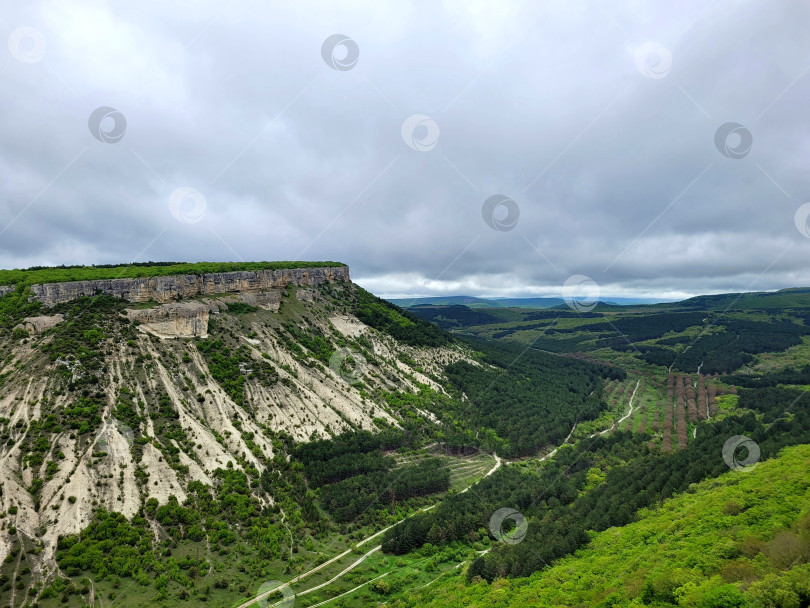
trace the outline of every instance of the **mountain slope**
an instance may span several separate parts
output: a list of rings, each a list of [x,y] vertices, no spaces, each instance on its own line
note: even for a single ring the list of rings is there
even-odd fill
[[[500,579],[490,584],[479,582],[468,585],[461,575],[452,576],[431,585],[428,590],[410,594],[392,606],[427,606],[439,608],[508,606],[512,608],[527,606],[694,606],[724,608],[744,606],[806,606],[810,598],[810,480],[806,473],[810,463],[810,446],[804,445],[785,449],[779,458],[763,462],[750,472],[731,471],[721,477],[696,484],[689,491],[664,502],[660,507],[640,512],[640,521],[595,535],[588,547],[525,579]]]
[[[279,454],[277,438],[301,442],[354,429],[378,430],[399,427],[403,418],[379,395],[416,392],[421,386],[443,391],[437,382],[444,364],[467,358],[466,349],[454,344],[439,330],[378,305],[373,297],[346,281],[324,282],[313,286],[292,284],[268,290],[184,299],[180,304],[132,303],[109,296],[85,297],[38,311],[39,316],[8,320],[0,336],[0,514],[0,561],[12,556],[15,547],[29,545],[37,550],[27,555],[34,580],[49,579],[58,571],[53,560],[59,538],[80,533],[102,509],[132,518],[153,498],[160,506],[175,499],[181,504],[190,497],[194,482],[216,486],[218,469],[239,472],[256,485],[270,461]],[[158,521],[150,521],[156,540],[165,534]],[[269,494],[256,505],[272,506],[277,498]],[[377,330],[359,320],[358,315],[382,329]],[[423,411],[415,414],[428,420],[433,414]],[[425,340],[442,346],[422,346]]]

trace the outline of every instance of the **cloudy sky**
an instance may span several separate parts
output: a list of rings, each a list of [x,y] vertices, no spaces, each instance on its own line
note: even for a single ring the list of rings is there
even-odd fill
[[[0,267],[163,260],[339,260],[351,265],[353,279],[380,295],[557,295],[572,274],[591,277],[603,294],[670,297],[702,293],[810,285],[809,181],[810,139],[810,3],[802,1],[550,2],[493,0],[297,2],[15,2],[1,0],[0,30],[8,43],[0,55]]]

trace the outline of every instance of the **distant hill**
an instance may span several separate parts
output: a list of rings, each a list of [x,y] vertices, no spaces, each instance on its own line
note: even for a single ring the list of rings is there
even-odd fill
[[[409,308],[415,306],[431,305],[438,306],[463,305],[472,308],[489,307],[493,308],[516,307],[549,308],[564,303],[561,298],[502,299],[491,299],[460,295],[461,296],[446,296],[411,298],[393,298],[388,300],[403,308]]]
[[[403,308],[427,305],[443,306],[454,305],[462,305],[471,308],[515,308],[546,309],[565,305],[565,301],[561,298],[555,297],[515,298],[481,298],[461,295],[463,296],[446,296],[415,298],[393,298],[388,300]],[[630,305],[646,305],[662,303],[662,299],[643,298],[606,297],[601,299],[601,303],[625,306]]]
[[[727,310],[779,309],[802,308],[810,307],[810,287],[784,289],[774,292],[758,292],[738,293],[698,296],[675,303],[671,306],[676,309]]]
[[[425,320],[432,322],[445,329],[459,329],[464,327],[504,322],[503,318],[482,310],[462,305],[431,305],[414,306],[408,309],[411,313]]]
[[[633,298],[604,296],[600,299],[599,307],[611,306],[652,306],[675,310],[741,310],[805,308],[810,306],[810,287],[786,288],[775,292],[747,292],[697,296],[679,301],[669,301],[658,298]],[[462,295],[415,298],[390,298],[389,301],[403,308],[421,307],[426,305],[441,306],[465,306],[473,309],[488,308],[504,308],[549,309],[559,307],[566,307],[564,299],[555,297],[519,298],[483,298]]]

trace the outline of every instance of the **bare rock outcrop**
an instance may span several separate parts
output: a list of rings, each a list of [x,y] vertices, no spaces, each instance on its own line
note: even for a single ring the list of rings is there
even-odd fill
[[[162,338],[187,338],[207,336],[210,313],[218,313],[227,310],[230,304],[243,303],[263,308],[275,312],[279,310],[282,291],[277,289],[255,293],[247,292],[215,298],[204,298],[200,301],[178,302],[164,304],[149,308],[126,310],[128,318],[138,322],[143,330]],[[42,317],[42,319],[48,319],[53,317]]]
[[[62,313],[50,316],[46,316],[28,317],[23,320],[23,327],[30,332],[37,333],[41,333],[56,326],[64,320]]]
[[[64,282],[32,285],[33,297],[49,306],[73,300],[83,296],[105,294],[119,297],[131,302],[146,302],[152,300],[161,303],[194,296],[233,293],[255,293],[284,288],[288,285],[311,287],[329,282],[350,281],[348,266],[228,272],[196,275],[185,275]]]
[[[228,304],[239,302],[260,307],[275,312],[280,309],[282,290],[276,289],[259,292],[245,292],[230,296],[226,296],[205,301],[214,304],[216,308],[211,311],[215,312],[219,310],[227,309]]]
[[[209,306],[201,302],[167,303],[156,307],[145,309],[127,309],[127,315],[130,319],[138,321],[143,329],[157,336],[166,338],[186,337],[207,337],[209,316]]]
[[[300,301],[307,302],[311,302],[315,299],[315,294],[314,290],[308,289],[301,289],[296,292],[296,298]]]
[[[2,297],[10,293],[14,290],[14,287],[10,286],[0,286],[0,297]]]

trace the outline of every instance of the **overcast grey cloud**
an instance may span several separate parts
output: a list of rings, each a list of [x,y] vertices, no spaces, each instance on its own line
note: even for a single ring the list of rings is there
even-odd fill
[[[75,2],[2,3],[0,29],[8,44],[0,56],[0,266],[148,261],[324,259],[347,262],[357,282],[382,295],[558,295],[566,278],[579,273],[597,281],[603,294],[675,297],[697,293],[810,285],[810,241],[795,227],[794,214],[809,198],[810,3],[802,2],[525,2],[448,0],[444,2]],[[481,216],[485,201],[496,194],[513,201],[520,214],[515,224],[498,205],[494,222]],[[325,54],[324,43],[338,33],[350,41]],[[741,124],[718,146],[716,132],[727,123]]]

